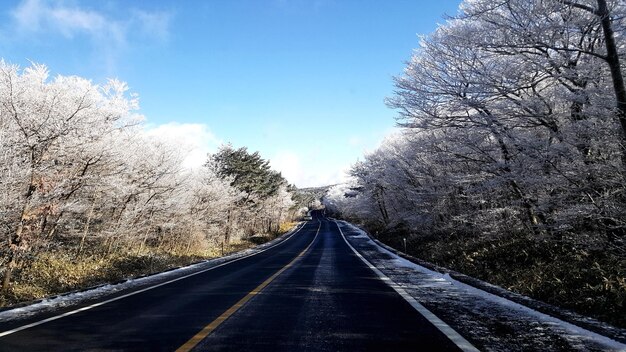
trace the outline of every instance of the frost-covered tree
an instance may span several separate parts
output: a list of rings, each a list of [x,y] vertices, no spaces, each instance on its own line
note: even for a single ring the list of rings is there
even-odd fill
[[[79,77],[58,76],[50,78],[46,66],[35,64],[24,69],[0,60],[0,236],[6,240],[0,241],[0,270],[3,293],[9,289],[12,276],[17,269],[26,268],[41,255],[56,250],[76,257],[98,255],[108,261],[120,253],[141,255],[148,250],[187,255],[208,253],[223,242],[228,243],[233,234],[240,237],[250,231],[258,232],[275,231],[282,222],[286,221],[293,203],[285,180],[256,153],[248,154],[245,149],[222,151],[214,162],[199,170],[188,170],[183,167],[183,157],[176,146],[149,136],[136,112],[138,105],[136,96],[129,94],[126,84],[113,80],[101,85]]]
[[[10,197],[5,198],[3,220],[3,226],[9,237],[2,288],[7,289],[13,270],[21,259],[35,248],[40,241],[53,236],[58,222],[68,207],[73,203],[75,194],[88,184],[108,157],[104,142],[108,134],[125,125],[136,104],[134,98],[126,96],[126,85],[114,80],[101,87],[81,78],[59,76],[49,81],[47,68],[41,65],[34,65],[23,70],[2,61],[0,65],[0,124],[2,132],[2,152],[6,161],[1,175],[3,187]]]
[[[329,204],[339,204],[340,210],[378,221],[386,227],[404,224],[416,231],[440,230],[488,235],[509,232],[527,232],[561,241],[565,233],[581,232],[613,241],[623,238],[626,226],[623,216],[626,198],[623,161],[624,140],[615,75],[611,57],[622,61],[624,44],[620,35],[607,35],[609,30],[623,32],[625,5],[617,1],[508,0],[496,2],[473,0],[462,3],[460,15],[423,38],[402,75],[396,78],[396,91],[387,103],[399,112],[399,122],[406,132],[385,140],[382,146],[352,168],[354,194],[340,193],[328,197]]]
[[[224,145],[215,153],[210,156],[205,166],[215,171],[216,176],[221,178],[244,195],[237,203],[237,207],[233,207],[227,214],[227,224],[225,234],[225,242],[228,243],[232,234],[243,231],[244,236],[278,230],[280,223],[286,220],[290,209],[294,204],[287,182],[280,173],[271,169],[268,161],[263,159],[258,152],[249,153],[245,147],[236,149],[229,145]]]

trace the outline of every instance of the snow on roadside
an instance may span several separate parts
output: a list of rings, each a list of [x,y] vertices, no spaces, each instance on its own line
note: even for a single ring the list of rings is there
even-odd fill
[[[489,351],[526,351],[530,350],[553,351],[626,351],[626,345],[607,337],[585,329],[496,295],[492,294],[456,280],[449,275],[434,271],[414,263],[378,245],[362,230],[344,221],[337,221],[349,242],[369,261],[397,284],[404,288],[409,294],[482,350]]]
[[[252,248],[225,256],[207,260],[186,266],[151,275],[128,280],[115,284],[107,284],[88,289],[55,296],[27,305],[0,311],[0,323],[24,319],[36,315],[59,311],[68,307],[77,307],[88,302],[93,302],[114,297],[134,291],[174,280],[215,267],[221,264],[260,252],[291,237],[304,225],[301,223],[288,233],[273,240]]]

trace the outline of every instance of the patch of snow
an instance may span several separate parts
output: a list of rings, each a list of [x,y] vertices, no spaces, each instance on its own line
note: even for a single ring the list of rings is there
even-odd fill
[[[363,256],[397,284],[405,289],[408,293],[460,333],[475,343],[479,349],[521,351],[525,350],[594,351],[626,351],[626,345],[610,338],[583,328],[502,297],[487,292],[454,279],[447,273],[443,274],[424,267],[399,256],[374,242],[364,231],[344,221],[338,221],[348,240]]]
[[[303,225],[301,223],[288,233],[282,236],[261,245],[225,256],[207,260],[175,269],[143,277],[132,279],[116,284],[107,284],[90,289],[65,294],[41,300],[40,302],[21,307],[12,308],[4,311],[0,311],[0,322],[4,322],[28,318],[37,314],[56,311],[62,308],[78,305],[85,302],[97,300],[117,293],[123,291],[128,291],[160,284],[215,267],[221,264],[257,253],[275,245],[288,239],[296,233]]]
[[[588,330],[557,318],[538,311],[507,299],[479,289],[467,284],[458,281],[452,278],[446,273],[447,278],[454,286],[463,290],[470,294],[492,302],[492,303],[507,307],[518,312],[520,314],[533,315],[539,320],[559,326],[565,329],[577,337],[594,341],[616,351],[626,351],[626,345],[602,335]]]
[[[0,322],[4,322],[17,319],[23,319],[40,313],[58,310],[60,308],[76,305],[86,301],[93,300],[114,294],[118,292],[151,285],[179,277],[217,265],[225,260],[223,257],[198,263],[168,271],[144,277],[134,279],[130,279],[117,284],[107,284],[83,291],[74,292],[44,299],[37,303],[0,312]],[[229,256],[228,259],[234,258]]]

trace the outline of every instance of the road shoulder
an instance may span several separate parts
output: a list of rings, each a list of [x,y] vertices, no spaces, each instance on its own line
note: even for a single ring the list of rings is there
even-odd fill
[[[378,269],[406,291],[415,299],[482,350],[498,350],[519,351],[534,350],[557,351],[626,351],[626,344],[536,310],[496,294],[485,291],[453,278],[450,274],[437,271],[415,263],[399,256],[395,251],[375,242],[366,232],[353,225],[343,221],[337,221],[350,244]],[[611,327],[619,336],[623,331]]]
[[[186,266],[158,273],[130,279],[114,283],[105,284],[85,289],[45,298],[37,301],[29,302],[5,309],[0,312],[0,323],[9,327],[13,325],[20,325],[24,321],[36,318],[44,318],[48,316],[60,314],[76,309],[89,306],[104,301],[130,295],[180,279],[200,273],[262,252],[286,241],[298,232],[307,223],[300,223],[290,231],[272,240],[261,245],[225,256],[206,260]]]

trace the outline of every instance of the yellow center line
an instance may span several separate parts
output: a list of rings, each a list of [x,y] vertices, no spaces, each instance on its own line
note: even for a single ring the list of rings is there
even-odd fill
[[[184,344],[175,351],[178,352],[185,352],[190,351],[200,342],[210,334],[226,320],[248,302],[252,298],[259,293],[277,277],[290,267],[308,251],[315,241],[319,233],[321,226],[321,221],[314,238],[308,246],[302,251],[290,262],[254,289],[205,327]]]

